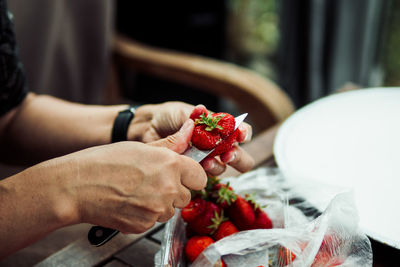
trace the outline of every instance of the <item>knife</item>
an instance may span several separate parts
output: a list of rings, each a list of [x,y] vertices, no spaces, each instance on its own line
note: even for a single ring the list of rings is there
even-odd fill
[[[120,232],[117,230],[100,226],[92,226],[88,233],[88,239],[91,245],[96,246],[102,246],[110,240]],[[200,162],[214,151],[214,149],[208,150],[200,150],[193,146],[191,146],[182,154],[189,157],[198,162]],[[243,114],[235,118],[235,126],[234,130],[236,130],[243,121],[247,117],[248,113]]]
[[[191,146],[182,154],[189,157],[198,162],[200,162],[210,154],[213,152],[215,148],[210,150],[200,150],[193,146]],[[235,125],[234,129],[235,131],[244,120],[247,117],[248,113],[245,113],[241,115],[236,117],[235,120]]]

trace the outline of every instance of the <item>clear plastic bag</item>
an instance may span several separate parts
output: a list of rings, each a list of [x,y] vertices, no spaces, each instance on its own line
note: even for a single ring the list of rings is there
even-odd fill
[[[351,191],[343,192],[343,188],[328,188],[317,184],[303,185],[287,184],[277,168],[260,168],[254,171],[235,178],[226,179],[238,194],[251,193],[256,193],[256,201],[261,205],[267,205],[264,209],[272,220],[274,228],[270,229],[243,231],[222,239],[208,247],[191,265],[193,267],[202,266],[216,266],[221,258],[229,267],[242,266],[311,266],[315,267],[330,266],[372,266],[372,251],[370,242],[366,235],[360,232],[358,225],[358,217]],[[161,249],[156,260],[156,266],[189,266],[185,260],[183,250],[186,240],[185,225],[178,211],[173,218],[167,223]],[[326,203],[326,208],[322,213],[301,196],[305,191],[317,193],[320,203]]]

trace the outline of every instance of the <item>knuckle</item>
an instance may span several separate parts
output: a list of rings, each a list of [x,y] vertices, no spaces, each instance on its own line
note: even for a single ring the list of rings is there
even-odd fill
[[[177,137],[174,135],[169,135],[166,139],[166,140],[169,144],[173,145],[177,143]]]
[[[170,177],[166,177],[162,183],[159,188],[160,192],[164,197],[164,200],[174,198],[178,193],[177,185],[175,181],[175,179],[171,179]]]
[[[173,153],[169,150],[168,149],[168,154],[165,155],[164,160],[164,165],[167,170],[170,171],[172,170],[174,173],[176,169],[179,168],[179,167],[181,163],[179,158],[179,154],[175,153]]]
[[[165,207],[163,203],[155,203],[149,207],[149,210],[148,210],[152,217],[158,218],[157,217],[164,213],[165,209]]]

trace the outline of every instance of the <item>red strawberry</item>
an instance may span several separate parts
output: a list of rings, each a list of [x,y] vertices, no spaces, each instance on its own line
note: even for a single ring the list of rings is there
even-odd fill
[[[254,211],[255,215],[255,220],[253,224],[249,226],[249,228],[245,230],[258,229],[269,229],[273,227],[272,221],[271,220],[268,216],[266,212],[262,210],[260,206],[254,199],[255,194],[246,194],[246,198],[245,199],[252,207]]]
[[[200,235],[207,235],[211,234],[219,227],[220,223],[224,220],[223,213],[219,207],[215,204],[209,201],[206,201],[205,206],[205,207],[202,213],[197,216],[195,220],[189,223],[188,224],[189,227],[196,233]]]
[[[339,257],[332,257],[332,256],[329,252],[325,252],[319,251],[315,257],[315,258],[311,267],[332,267],[340,265],[344,263],[344,259],[343,259]]]
[[[239,230],[247,230],[254,223],[255,219],[255,214],[253,208],[250,203],[240,196],[238,194],[237,198],[228,209],[229,215],[229,216],[231,220]]]
[[[231,115],[227,113],[219,112],[221,113],[216,113],[212,114],[212,117],[215,118],[219,119],[217,124],[223,129],[217,128],[220,130],[219,132],[222,138],[224,139],[230,135],[234,130],[235,126],[235,118]]]
[[[230,135],[234,134],[235,120],[233,116],[227,113],[222,113],[208,114],[205,112],[199,116],[198,114],[199,110],[194,110],[190,117],[192,119],[195,121],[195,126],[192,137],[191,141],[193,145],[199,149],[204,150],[208,150],[216,147],[216,151],[213,152],[213,156],[218,155],[225,152],[230,149],[237,138],[237,132],[233,137]]]
[[[188,238],[192,237],[196,235],[196,233],[194,233],[192,229],[189,227],[185,227],[185,229],[186,237]]]
[[[223,154],[224,153],[231,149],[237,141],[237,138],[239,134],[239,130],[238,129],[235,131],[227,138],[218,143],[218,144],[215,148],[215,150],[207,157],[212,157]]]
[[[331,232],[333,233],[329,233],[325,234],[324,239],[323,239],[320,247],[320,251],[325,252],[332,256],[332,257],[337,255],[339,254],[339,250],[342,245],[342,241],[340,237],[335,233]]]
[[[253,224],[248,228],[248,230],[253,229],[271,229],[273,226],[271,219],[268,217],[267,213],[260,208],[257,208],[255,211],[255,220]]]
[[[193,199],[192,199],[188,205],[182,209],[181,214],[182,217],[185,222],[189,223],[195,220],[197,216],[199,216],[204,210],[206,205],[206,201],[204,199],[197,197]]]
[[[208,236],[194,236],[188,240],[185,246],[185,254],[187,258],[190,262],[193,262],[202,252],[205,249],[215,241],[210,237]]]
[[[227,184],[219,183],[213,186],[212,190],[210,192],[210,197],[212,201],[213,201],[223,209],[227,208],[228,207],[235,201],[237,197],[232,188],[232,187],[229,186],[229,181]]]
[[[282,246],[279,250],[278,255],[278,265],[284,267],[282,266],[286,266],[290,264],[295,260],[296,256],[294,253],[285,247]]]
[[[233,234],[239,232],[239,231],[234,224],[230,221],[225,221],[221,223],[221,224],[212,236],[216,241],[217,241],[225,237]]]
[[[209,150],[214,148],[217,144],[221,142],[221,137],[219,133],[215,131],[208,131],[204,129],[209,126],[203,125],[199,125],[194,128],[191,140],[192,144],[193,145],[197,148],[201,150]]]

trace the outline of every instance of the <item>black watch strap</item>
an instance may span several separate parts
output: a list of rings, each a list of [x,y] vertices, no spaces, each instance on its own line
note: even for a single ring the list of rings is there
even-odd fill
[[[119,112],[114,122],[111,139],[112,142],[126,141],[127,139],[127,132],[131,121],[134,117],[135,113],[135,109],[132,105],[127,109]]]

